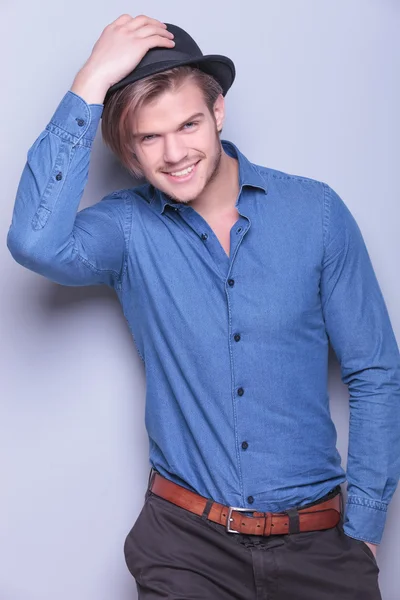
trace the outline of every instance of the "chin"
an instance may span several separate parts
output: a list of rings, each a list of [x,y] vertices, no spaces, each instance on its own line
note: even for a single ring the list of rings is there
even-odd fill
[[[185,204],[189,203],[196,198],[197,198],[200,192],[191,193],[183,194],[184,193],[179,194],[179,195],[170,190],[171,191],[165,190],[161,190],[170,197],[173,201],[178,202]]]
[[[176,202],[188,203],[196,198],[202,193],[204,186],[194,185],[190,185],[184,186],[181,184],[174,186],[167,186],[160,184],[161,185],[153,184],[165,194],[169,196],[173,200]],[[181,186],[187,188],[180,190],[175,188],[181,187]]]

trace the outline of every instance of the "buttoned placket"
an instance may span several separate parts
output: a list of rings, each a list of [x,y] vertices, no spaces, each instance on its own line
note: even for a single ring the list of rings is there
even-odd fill
[[[235,429],[235,438],[239,446],[238,451],[242,453],[246,452],[249,446],[249,440],[242,440],[240,428],[240,414],[242,410],[242,397],[245,393],[244,387],[240,385],[240,350],[238,349],[243,333],[240,328],[240,316],[233,311],[231,296],[236,292],[235,288],[238,284],[235,280],[235,260],[240,246],[246,233],[250,227],[250,219],[239,211],[239,217],[230,230],[230,255],[227,255],[218,238],[206,220],[190,206],[170,203],[177,217],[184,220],[199,240],[205,246],[211,259],[217,267],[224,282],[227,301],[227,315],[229,326],[229,346],[231,370],[231,379],[233,383],[232,395]],[[242,479],[241,484],[244,502],[250,504],[254,503],[254,498],[251,494],[246,497]],[[239,453],[239,459],[242,464],[238,472],[243,473],[243,459]],[[246,400],[250,399],[246,394]],[[235,381],[232,375],[235,374]],[[241,187],[239,198],[242,191]]]

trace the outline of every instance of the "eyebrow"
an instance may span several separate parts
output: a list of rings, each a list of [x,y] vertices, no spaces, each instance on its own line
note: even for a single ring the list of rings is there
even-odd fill
[[[202,118],[205,116],[203,112],[198,112],[186,119],[180,124],[178,125],[177,130],[181,129],[184,125],[196,119]],[[144,137],[150,135],[155,135],[155,133],[153,132],[139,132],[133,135],[134,138]]]

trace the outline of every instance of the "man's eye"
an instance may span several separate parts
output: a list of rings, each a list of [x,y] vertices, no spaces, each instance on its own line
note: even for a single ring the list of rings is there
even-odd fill
[[[197,122],[189,122],[187,123],[186,123],[184,127],[188,127],[191,128],[197,124]]]
[[[142,141],[148,141],[156,137],[155,136],[154,134],[150,134],[152,135],[147,135],[142,137]]]

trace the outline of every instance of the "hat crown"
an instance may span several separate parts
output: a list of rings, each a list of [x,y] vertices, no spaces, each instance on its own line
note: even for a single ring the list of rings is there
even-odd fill
[[[193,56],[204,56],[200,48],[193,38],[184,30],[178,26],[169,23],[165,23],[167,30],[174,34],[175,47],[171,49],[172,51],[175,49],[180,51],[185,52]]]
[[[138,64],[136,68],[138,70],[153,64],[170,60],[173,61],[189,60],[203,57],[203,54],[200,48],[193,38],[185,31],[181,28],[172,24],[166,23],[168,31],[174,34],[174,40],[175,44],[173,48],[158,47],[152,48],[149,50]]]

